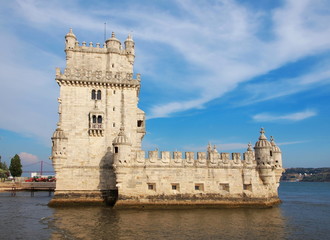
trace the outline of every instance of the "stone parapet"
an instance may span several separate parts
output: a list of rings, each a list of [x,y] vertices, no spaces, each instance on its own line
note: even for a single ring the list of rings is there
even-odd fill
[[[136,151],[132,156],[132,160],[121,166],[140,166],[163,167],[199,167],[203,168],[207,167],[216,168],[256,168],[256,161],[249,158],[247,159],[242,159],[240,153],[213,153],[209,154],[204,152],[197,152],[196,154],[193,152],[185,152],[183,157],[182,152],[174,151],[176,152],[163,151],[160,152],[156,151],[148,151],[148,156],[149,157],[145,158],[146,152],[141,150],[142,151]],[[197,158],[194,157],[197,156]]]
[[[72,85],[79,84],[85,85],[85,86],[93,84],[99,85],[120,86],[125,86],[140,87],[141,74],[136,74],[135,80],[132,73],[118,72],[107,71],[97,70],[92,71],[92,70],[73,68],[65,68],[63,74],[58,67],[56,70],[56,80],[59,85],[66,84]]]

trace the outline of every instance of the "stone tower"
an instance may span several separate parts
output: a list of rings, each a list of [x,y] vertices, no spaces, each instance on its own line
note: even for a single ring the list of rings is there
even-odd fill
[[[123,48],[120,41],[116,38],[114,32],[105,42],[102,48],[98,42],[94,47],[93,42],[80,44],[71,29],[65,38],[66,67],[63,72],[57,67],[56,72],[56,80],[60,87],[59,108],[59,117],[58,126],[52,137],[52,159],[57,179],[56,191],[53,202],[67,198],[77,198],[77,201],[89,199],[91,201],[102,201],[104,196],[110,196],[116,188],[115,176],[112,167],[114,159],[114,152],[128,144],[132,152],[141,149],[141,141],[145,134],[145,113],[138,108],[140,85],[140,73],[133,79],[133,68],[135,55],[134,42],[130,34],[126,39]]]
[[[123,47],[114,34],[105,42],[102,48],[98,42],[94,47],[92,42],[79,44],[71,29],[65,37],[66,67],[64,72],[56,68],[56,80],[60,87],[59,108],[59,120],[52,138],[52,159],[57,178],[55,195],[50,204],[55,205],[78,203],[101,203],[105,201],[117,208],[172,207],[183,206],[223,207],[252,206],[270,207],[281,202],[278,196],[279,181],[283,171],[281,151],[272,138],[268,141],[263,128],[260,132],[260,136],[253,149],[250,143],[242,158],[241,153],[232,153],[220,152],[209,144],[206,152],[185,152],[149,151],[148,156],[141,148],[141,141],[145,134],[145,113],[137,107],[140,87],[140,74],[133,78],[133,67],[135,55],[134,42],[130,34],[126,39]]]

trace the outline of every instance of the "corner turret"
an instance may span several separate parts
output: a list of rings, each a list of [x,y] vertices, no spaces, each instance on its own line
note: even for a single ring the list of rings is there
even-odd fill
[[[272,135],[270,139],[271,140],[272,150],[271,149],[275,168],[275,176],[277,184],[279,182],[283,172],[282,163],[282,154],[280,149],[276,144]]]
[[[271,156],[272,152],[272,146],[270,142],[266,139],[265,132],[263,128],[261,128],[259,140],[260,141],[257,141],[254,148],[255,150],[255,156],[259,170],[259,173],[260,177],[264,184],[271,184],[273,179],[273,175],[272,171],[274,166],[272,160]]]
[[[129,34],[127,38],[124,43],[125,44],[125,48],[127,56],[128,59],[131,64],[134,64],[135,52],[134,45],[135,45],[133,40],[130,34]]]
[[[58,127],[53,134],[52,139],[51,137],[52,143],[52,156],[49,158],[52,160],[54,169],[56,174],[58,173],[61,167],[64,163],[63,161],[67,158],[66,150],[68,138],[66,136],[64,132],[59,125]]]
[[[65,39],[65,47],[66,45],[65,49],[67,50],[68,49],[73,49],[75,46],[77,39],[75,35],[72,30],[72,29],[71,27],[68,34],[66,34]]]
[[[105,43],[107,48],[112,50],[119,51],[121,50],[121,43],[116,37],[114,32],[112,32],[111,38],[107,39]]]
[[[132,145],[128,137],[126,136],[125,131],[123,126],[122,126],[118,135],[113,141],[114,157],[114,165],[126,164],[130,161],[131,145]]]

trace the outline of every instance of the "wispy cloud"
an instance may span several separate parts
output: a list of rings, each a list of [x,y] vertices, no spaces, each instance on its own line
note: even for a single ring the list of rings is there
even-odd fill
[[[63,41],[63,36],[70,26],[78,30],[85,36],[93,39],[80,39],[80,41],[91,41],[102,36],[104,19],[111,18],[111,27],[121,36],[133,30],[134,39],[138,42],[137,49],[138,54],[135,69],[150,76],[147,81],[157,83],[157,92],[164,97],[158,98],[147,110],[148,118],[167,117],[179,112],[204,107],[206,103],[236,89],[240,84],[267,73],[284,65],[312,55],[316,55],[330,49],[330,21],[329,6],[326,1],[316,0],[295,1],[291,0],[283,1],[282,5],[270,10],[257,10],[232,0],[220,1],[176,1],[169,3],[176,11],[167,11],[157,5],[157,1],[152,1],[147,5],[142,5],[137,2],[125,5],[104,2],[87,5],[84,1],[69,1],[58,5],[58,1],[19,0],[5,4],[12,6],[11,14],[32,33],[21,41],[3,41],[5,33],[1,38],[1,62],[6,64],[1,70],[4,79],[10,79],[11,84],[2,83],[1,88],[7,95],[1,98],[1,102],[8,102],[8,107],[0,107],[5,116],[15,115],[0,122],[0,127],[39,136],[43,139],[49,138],[50,133],[43,130],[55,128],[56,114],[55,106],[56,92],[55,84],[45,84],[41,81],[52,81],[54,77],[50,71],[50,66],[63,66],[65,62],[62,53],[53,54],[48,45],[60,45]],[[319,71],[318,77],[314,74],[300,76],[298,88],[293,79],[284,78],[276,83],[269,83],[266,79],[255,88],[257,98],[250,98],[252,102],[288,95],[314,87],[321,83],[328,84],[329,71]],[[176,56],[165,62],[150,49],[159,49],[166,47]],[[12,37],[13,32],[7,29],[15,29],[15,23],[2,17],[1,19],[8,36]],[[284,119],[296,121],[307,117],[306,113],[301,115],[286,115]],[[170,69],[173,74],[172,78],[163,71],[174,60],[176,68]],[[262,87],[273,89],[268,98],[262,94]],[[163,88],[171,89],[177,93],[169,96],[167,91],[160,92]],[[20,73],[11,74],[6,69],[21,69]],[[182,70],[184,65],[189,66],[184,70],[184,74],[174,74],[178,69]],[[9,93],[13,96],[21,96],[20,100],[8,101],[7,97],[13,100]],[[257,119],[271,119],[275,116],[261,115]],[[34,34],[43,38],[33,38]],[[6,46],[16,46],[10,49]],[[51,108],[45,109],[48,104]],[[27,45],[27,40],[32,42]],[[31,59],[31,63],[25,60]],[[24,95],[20,93],[25,90]]]
[[[261,122],[271,122],[283,120],[290,121],[300,121],[317,115],[317,112],[313,110],[305,110],[305,111],[293,113],[282,115],[276,115],[267,113],[263,113],[257,114],[252,117],[254,121]]]
[[[22,152],[17,155],[19,155],[21,159],[23,164],[33,164],[38,162],[39,160],[37,156],[30,153],[24,152]]]
[[[278,146],[288,145],[299,144],[305,143],[310,141],[292,141],[290,142],[285,142],[277,143]]]

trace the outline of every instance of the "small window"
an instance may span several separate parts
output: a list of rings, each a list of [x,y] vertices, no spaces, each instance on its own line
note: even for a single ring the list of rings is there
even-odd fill
[[[252,191],[252,184],[244,184],[243,187],[243,189],[248,191]]]
[[[220,183],[219,185],[219,189],[222,191],[230,192],[229,191],[229,184],[227,183]]]
[[[113,90],[113,94],[116,94],[116,90]]]
[[[156,186],[154,183],[148,183],[148,190],[152,190],[155,191],[156,189],[155,185]]]
[[[113,123],[112,126],[115,127],[115,123]]]
[[[138,120],[137,123],[137,127],[142,127],[143,125],[143,121],[142,120]]]
[[[112,68],[114,68],[114,66],[116,65],[112,64]]]
[[[118,147],[115,147],[114,149],[115,153],[118,153],[119,151]]]
[[[102,116],[98,116],[97,121],[97,123],[101,124],[102,122]]]
[[[270,156],[273,156],[273,154],[271,150],[270,152]]]
[[[115,107],[113,107],[113,111],[115,111]]]
[[[94,100],[96,99],[96,90],[92,90],[91,95],[91,99]]]
[[[98,90],[97,93],[97,100],[101,100],[101,90]]]
[[[92,117],[92,122],[95,123],[96,123],[96,116],[94,114]]]
[[[172,191],[173,190],[178,191],[179,189],[179,184],[175,183],[171,184]]]
[[[198,191],[204,191],[204,185],[202,184],[195,184],[195,190]]]

